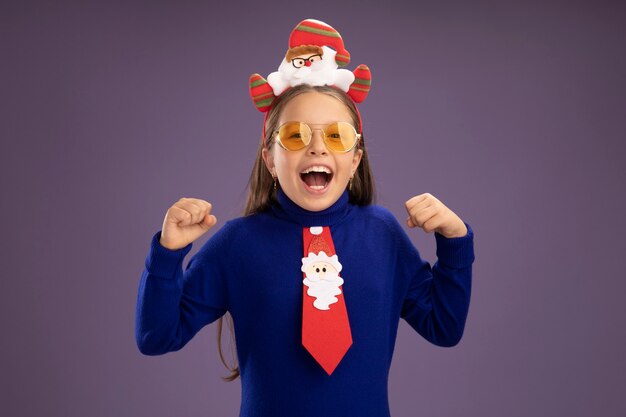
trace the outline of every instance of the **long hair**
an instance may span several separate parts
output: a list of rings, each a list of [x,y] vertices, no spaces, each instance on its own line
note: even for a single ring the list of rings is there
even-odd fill
[[[247,216],[266,211],[277,202],[276,190],[274,186],[274,179],[265,164],[262,155],[264,147],[271,151],[273,144],[272,138],[274,132],[277,128],[280,116],[286,105],[295,97],[303,93],[314,92],[322,93],[340,100],[349,110],[354,127],[359,128],[359,116],[353,100],[344,92],[334,87],[328,86],[313,86],[305,84],[287,89],[281,94],[273,104],[267,115],[265,127],[265,136],[260,140],[255,161],[248,184],[248,194],[243,215]],[[375,194],[373,178],[363,135],[356,148],[362,150],[362,155],[360,163],[353,177],[352,184],[349,190],[349,202],[355,205],[368,205],[373,203],[375,199]],[[217,321],[217,338],[219,355],[223,364],[231,373],[222,379],[233,382],[240,374],[239,368],[235,365],[231,366],[226,363],[222,349],[222,335],[223,321],[225,317],[232,336],[234,332],[232,318],[228,313]],[[234,343],[234,337],[231,337],[231,343]]]

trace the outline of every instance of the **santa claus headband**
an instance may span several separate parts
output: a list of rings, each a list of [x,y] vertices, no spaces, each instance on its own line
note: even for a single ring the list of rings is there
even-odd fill
[[[265,140],[265,126],[268,113],[277,97],[289,88],[302,84],[309,84],[315,86],[328,85],[339,89],[347,93],[356,104],[364,101],[370,89],[371,83],[371,73],[369,68],[362,63],[353,71],[337,68],[347,65],[350,61],[350,54],[345,48],[341,35],[331,26],[323,22],[312,19],[306,19],[299,23],[292,31],[289,38],[288,50],[277,71],[268,75],[267,79],[256,73],[250,76],[249,83],[251,99],[258,110],[265,113],[263,124],[263,140]],[[362,134],[362,123],[360,114],[357,107],[357,113],[359,120],[358,131]]]

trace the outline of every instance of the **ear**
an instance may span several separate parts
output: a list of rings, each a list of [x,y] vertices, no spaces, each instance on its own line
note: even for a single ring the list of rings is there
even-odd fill
[[[362,149],[356,149],[356,150],[353,157],[352,164],[352,174],[353,176],[356,172],[360,163],[361,159],[362,159],[363,151]]]
[[[275,168],[274,161],[273,153],[266,148],[265,147],[262,151],[262,155],[265,165],[272,177],[276,176],[275,172]]]

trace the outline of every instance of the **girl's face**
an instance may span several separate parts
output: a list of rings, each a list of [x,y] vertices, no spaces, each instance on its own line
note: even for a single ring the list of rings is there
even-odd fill
[[[336,153],[329,150],[324,143],[321,129],[334,122],[341,121],[353,123],[348,108],[337,98],[316,92],[309,92],[298,95],[287,104],[280,115],[278,126],[288,121],[298,121],[307,123],[314,131],[309,145],[300,150],[294,151],[285,150],[275,142],[270,150],[263,149],[263,158],[270,173],[277,178],[281,188],[290,199],[304,209],[311,211],[322,211],[336,202],[345,190],[350,179],[354,174],[361,160],[362,150],[356,148],[346,153]],[[306,171],[325,171],[330,174],[313,174]]]

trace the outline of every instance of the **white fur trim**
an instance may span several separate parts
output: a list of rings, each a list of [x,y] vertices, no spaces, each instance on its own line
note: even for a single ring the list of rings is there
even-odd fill
[[[310,233],[314,235],[319,235],[322,233],[323,229],[323,227],[319,226],[315,226],[317,227],[310,227]]]
[[[338,257],[336,254],[332,256],[328,256],[324,251],[321,251],[317,254],[310,252],[307,257],[302,258],[302,264],[301,271],[305,273],[306,266],[312,263],[317,262],[325,262],[331,265],[336,269],[338,273],[342,271],[342,264],[338,261]]]

